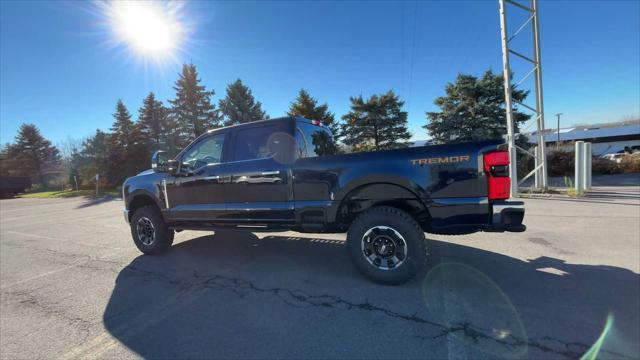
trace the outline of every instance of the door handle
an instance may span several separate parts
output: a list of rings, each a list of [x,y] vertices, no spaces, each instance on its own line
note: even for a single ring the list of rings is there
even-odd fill
[[[271,175],[279,175],[282,173],[279,171],[268,171],[264,172],[233,176],[233,183],[251,183],[255,184],[264,183],[276,183],[284,181],[281,177],[275,177]]]
[[[233,181],[236,183],[247,183],[249,178],[248,176],[239,176]]]

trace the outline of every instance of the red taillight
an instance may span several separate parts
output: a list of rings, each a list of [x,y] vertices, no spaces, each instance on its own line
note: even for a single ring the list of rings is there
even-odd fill
[[[484,170],[488,177],[488,196],[489,200],[495,200],[508,199],[510,194],[510,181],[508,169],[509,163],[509,156],[507,151],[495,151],[484,155]]]
[[[312,125],[318,126],[322,126],[322,124],[320,120],[312,120]]]

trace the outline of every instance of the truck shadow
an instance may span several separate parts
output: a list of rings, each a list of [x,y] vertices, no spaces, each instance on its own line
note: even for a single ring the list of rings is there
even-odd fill
[[[441,261],[431,265],[408,284],[392,287],[371,283],[358,274],[349,261],[342,241],[317,239],[304,235],[297,237],[267,236],[261,239],[250,233],[221,232],[175,244],[169,253],[159,256],[139,256],[120,272],[103,316],[104,326],[113,337],[144,358],[262,357],[277,358],[288,357],[393,358],[446,356],[451,344],[486,357],[521,357],[578,358],[601,336],[607,317],[612,316],[613,326],[604,338],[605,354],[614,358],[639,356],[640,318],[640,275],[623,268],[574,264],[548,257],[524,261],[501,254],[438,241],[429,241],[429,250]],[[399,348],[376,348],[371,337],[362,335],[379,326],[387,341],[404,344]]]
[[[116,197],[108,195],[105,196],[96,198],[94,197],[88,196],[84,196],[84,202],[80,204],[75,208],[77,209],[81,209],[97,205],[100,205],[109,202],[118,200],[120,201],[123,199],[120,197]]]

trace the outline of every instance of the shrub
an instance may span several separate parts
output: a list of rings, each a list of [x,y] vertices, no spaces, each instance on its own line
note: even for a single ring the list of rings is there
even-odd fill
[[[575,171],[575,156],[574,152],[570,152],[559,150],[552,150],[547,153],[548,172],[548,176],[558,177],[559,176],[573,176]]]
[[[633,154],[628,156],[623,157],[620,164],[610,160],[597,157],[592,157],[592,175],[606,175],[628,173],[640,173],[640,154]],[[550,166],[549,176],[573,176],[575,171],[574,156],[576,155],[572,152],[554,151],[549,154],[548,159]]]
[[[606,175],[628,173],[640,173],[640,153],[636,153],[623,158],[620,163],[597,157],[592,157],[592,175]],[[571,151],[554,150],[547,151],[548,176],[555,177],[561,177],[568,176],[573,177],[575,174],[575,153]],[[523,176],[534,167],[533,162],[533,158],[518,158],[519,163],[518,165],[519,177]]]
[[[517,171],[518,179],[521,179],[529,173],[534,168],[535,164],[534,158],[518,151],[516,156],[517,166]]]
[[[627,156],[622,159],[621,163],[617,164],[619,167],[622,173],[640,173],[640,153],[636,153],[631,155]]]
[[[574,153],[565,151],[548,149],[547,156],[548,176],[556,177],[567,176],[574,176]],[[534,158],[525,154],[518,153],[517,159],[518,167],[518,178],[522,178],[532,170],[535,166],[535,162]]]
[[[593,158],[592,163],[592,175],[604,175],[617,174],[622,173],[622,167],[618,166],[616,162],[606,159],[598,158]]]

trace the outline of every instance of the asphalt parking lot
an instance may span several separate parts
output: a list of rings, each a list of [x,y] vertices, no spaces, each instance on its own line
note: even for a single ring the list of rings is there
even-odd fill
[[[51,199],[13,199],[0,201],[0,359],[64,358],[369,358],[578,358],[591,348],[600,348],[602,358],[639,358],[640,354],[640,188],[602,188],[585,198],[525,199],[527,232],[515,234],[482,233],[464,236],[428,236],[432,262],[423,273],[405,285],[393,287],[374,284],[361,277],[350,264],[343,243],[344,235],[317,235],[293,233],[179,232],[171,252],[160,256],[142,256],[134,246],[121,214],[121,200]]]

